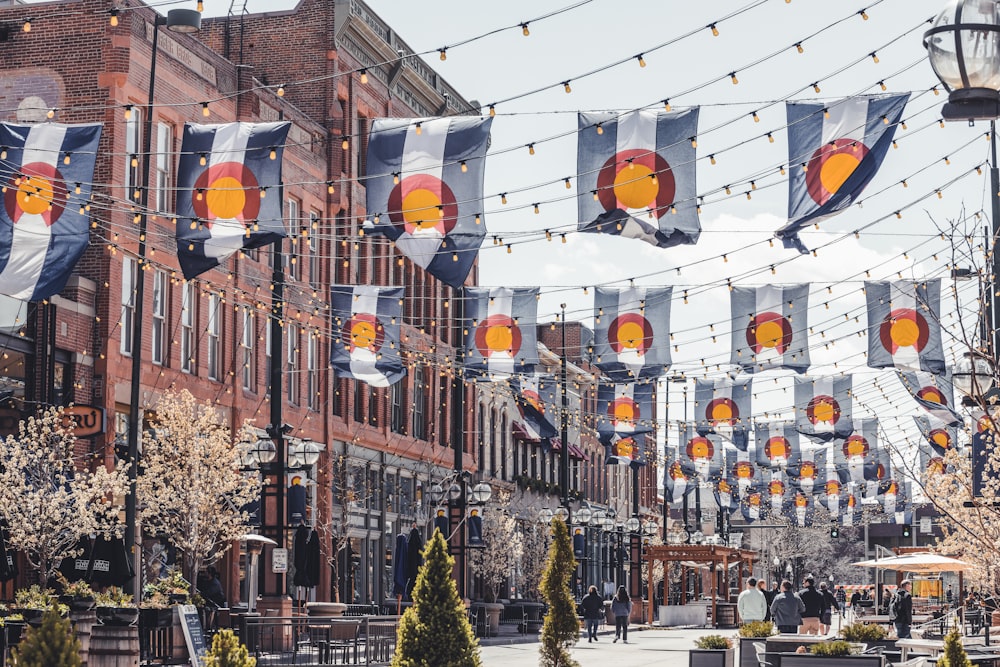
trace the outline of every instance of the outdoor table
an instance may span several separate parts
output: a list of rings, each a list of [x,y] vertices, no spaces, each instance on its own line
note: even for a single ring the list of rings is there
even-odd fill
[[[932,658],[938,656],[943,649],[944,645],[944,640],[916,639],[900,639],[895,643],[901,652],[900,661],[905,662],[910,651],[911,650],[927,651]]]

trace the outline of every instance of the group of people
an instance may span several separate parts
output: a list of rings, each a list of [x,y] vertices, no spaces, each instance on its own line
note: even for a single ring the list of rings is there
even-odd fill
[[[780,633],[819,634],[829,634],[834,611],[843,612],[844,600],[830,591],[826,583],[822,581],[817,589],[813,576],[805,577],[803,588],[796,593],[790,580],[784,580],[772,590],[768,590],[764,581],[759,581],[752,577],[747,582],[747,588],[738,596],[737,609],[743,623],[772,620]],[[894,623],[898,638],[909,638],[912,621],[912,609],[911,582],[905,579],[887,603],[889,618]]]
[[[597,630],[599,625],[605,618],[605,606],[603,597],[599,594],[596,586],[592,585],[580,603],[583,613],[588,635],[588,643],[598,642]],[[632,607],[632,603],[625,586],[620,586],[612,599],[611,610],[615,620],[616,633],[613,643],[621,639],[624,643],[628,643],[628,628]]]

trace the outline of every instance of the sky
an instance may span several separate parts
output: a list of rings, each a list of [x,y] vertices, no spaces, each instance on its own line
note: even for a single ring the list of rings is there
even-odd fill
[[[944,4],[941,0],[720,0],[708,3],[510,0],[500,3],[437,0],[429,3],[369,0],[368,5],[438,72],[467,99],[496,107],[485,178],[487,236],[480,254],[481,285],[541,286],[538,321],[550,322],[565,302],[568,318],[592,324],[594,286],[673,286],[674,374],[718,376],[727,370],[730,328],[729,285],[810,283],[811,375],[854,373],[858,407],[880,417],[884,436],[898,446],[918,438],[910,422],[919,409],[889,372],[865,368],[866,325],[864,280],[943,278],[945,345],[952,360],[961,356],[959,307],[951,296],[950,265],[969,266],[965,238],[978,242],[989,216],[971,217],[989,209],[988,170],[974,171],[988,159],[987,123],[937,123],[946,95],[929,92],[938,83],[926,59],[921,36]],[[577,112],[661,107],[667,98],[674,109],[700,107],[696,191],[704,196],[699,243],[662,249],[634,240],[576,232]],[[880,93],[911,92],[894,148],[857,205],[801,235],[814,254],[801,255],[770,239],[787,220],[788,179],[778,171],[788,163],[784,100],[828,101],[854,95]],[[755,417],[785,416],[791,404],[791,372],[762,373],[755,381]],[[284,10],[296,4],[285,0],[247,0],[247,12]],[[680,419],[685,408],[676,385],[670,394],[670,420]],[[962,309],[974,308],[975,283],[959,284]],[[205,0],[206,15],[225,15],[230,1]],[[951,235],[951,222],[962,219],[961,234]],[[436,52],[448,46],[445,62]]]

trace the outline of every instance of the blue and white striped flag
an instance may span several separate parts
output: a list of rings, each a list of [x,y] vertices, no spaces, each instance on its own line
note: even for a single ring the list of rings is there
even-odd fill
[[[176,212],[176,234],[179,260],[185,279],[193,278],[219,265],[239,249],[259,248],[286,236],[282,215],[281,169],[284,144],[291,124],[287,122],[261,123],[236,122],[216,125],[186,124],[178,166]]]
[[[100,124],[68,125],[49,123],[26,125],[0,123],[0,182],[3,186],[3,205],[0,209],[0,293],[23,300],[37,301],[49,298],[62,290],[89,242],[89,213],[84,209],[91,197],[97,149],[102,129]]]

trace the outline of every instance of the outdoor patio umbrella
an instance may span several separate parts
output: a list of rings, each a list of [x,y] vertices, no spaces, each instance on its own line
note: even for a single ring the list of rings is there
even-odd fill
[[[395,549],[393,557],[393,595],[398,598],[405,593],[407,578],[406,562],[407,558],[407,539],[405,534],[401,533],[397,535]]]
[[[931,553],[914,553],[880,559],[871,559],[852,564],[861,567],[872,567],[882,569],[920,573],[958,572],[970,569],[974,566],[958,559]]]
[[[423,541],[418,529],[415,527],[411,529],[407,542],[406,575],[406,591],[408,595],[412,594],[412,590],[419,572],[422,562]]]
[[[92,548],[87,575],[87,582],[109,586],[124,586],[134,575],[133,565],[122,538],[114,537],[109,540],[99,534]]]
[[[75,558],[63,558],[59,566],[59,572],[70,582],[83,581],[87,577],[91,555],[91,541],[89,536],[82,536],[75,548],[80,552]]]

